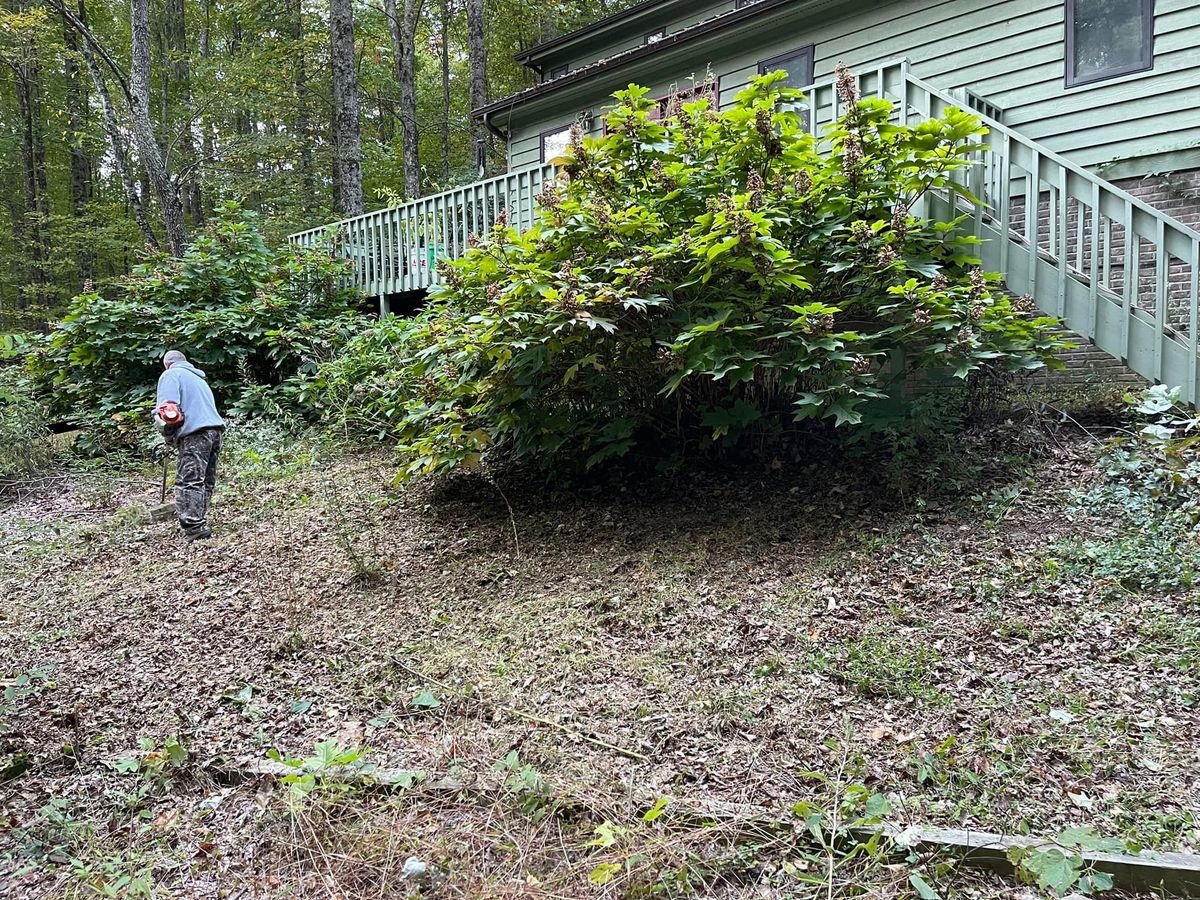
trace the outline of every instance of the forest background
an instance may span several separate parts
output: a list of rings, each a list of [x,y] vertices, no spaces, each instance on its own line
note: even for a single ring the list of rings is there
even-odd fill
[[[470,110],[533,83],[534,75],[512,60],[521,49],[630,5],[627,0],[144,0],[6,0],[0,16],[0,297],[0,333],[42,330],[59,317],[71,297],[92,286],[103,293],[117,284],[150,251],[179,254],[220,203],[231,200],[256,213],[267,240],[279,243],[291,232],[474,180],[504,168],[504,148],[471,120]]]

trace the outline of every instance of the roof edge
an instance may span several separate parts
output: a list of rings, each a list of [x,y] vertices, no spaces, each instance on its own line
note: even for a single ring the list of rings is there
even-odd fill
[[[794,3],[796,0],[760,0],[758,2],[739,9],[731,10],[671,34],[656,42],[627,50],[578,69],[573,70],[562,76],[530,87],[471,111],[471,118],[484,121],[493,114],[548,95],[562,89],[584,82],[629,63],[637,61],[752,19]]]
[[[533,58],[591,35],[626,20],[631,19],[658,6],[673,2],[673,0],[644,0],[625,9],[598,20],[590,24],[542,42],[528,49],[514,55],[513,59],[526,66]]]

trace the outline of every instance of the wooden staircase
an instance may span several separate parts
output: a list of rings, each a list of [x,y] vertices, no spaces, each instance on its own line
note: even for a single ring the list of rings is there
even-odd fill
[[[963,207],[959,197],[932,197],[918,214],[948,216],[970,212],[969,229],[981,239],[984,269],[1001,272],[1013,293],[1031,295],[1042,312],[1061,318],[1069,329],[1148,379],[1181,388],[1183,399],[1195,406],[1200,378],[1197,325],[1200,315],[1200,233],[1003,125],[986,101],[969,103],[989,129],[980,139],[978,165],[959,173],[967,190],[983,201],[980,207]],[[436,281],[435,260],[461,256],[473,234],[483,234],[505,209],[512,225],[523,231],[537,219],[536,196],[554,171],[549,166],[517,172],[291,236],[291,242],[306,246],[331,237],[343,254],[354,260],[353,284],[377,298],[426,289]],[[966,102],[915,77],[904,59],[857,73],[860,96],[880,96],[893,101],[898,123],[911,123],[939,115]],[[841,111],[833,81],[810,86],[808,124],[817,140]]]

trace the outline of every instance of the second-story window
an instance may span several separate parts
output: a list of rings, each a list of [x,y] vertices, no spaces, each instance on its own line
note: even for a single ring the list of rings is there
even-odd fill
[[[810,45],[760,62],[758,66],[758,74],[766,74],[780,70],[784,70],[789,74],[783,86],[799,89],[813,84],[814,59],[814,47]]]
[[[1066,0],[1066,86],[1071,87],[1153,68],[1154,0]]]
[[[552,80],[565,75],[569,73],[569,65],[565,64],[558,66],[549,69],[548,80]]]
[[[661,29],[647,34],[644,37],[644,43],[648,45],[656,43],[664,39],[666,35],[665,30]]]

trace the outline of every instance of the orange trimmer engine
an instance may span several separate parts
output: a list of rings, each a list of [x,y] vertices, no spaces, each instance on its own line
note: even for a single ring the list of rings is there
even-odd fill
[[[168,401],[160,406],[156,411],[156,414],[163,424],[163,429],[175,429],[182,425],[184,420],[183,412],[177,403],[173,401]]]

